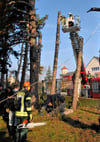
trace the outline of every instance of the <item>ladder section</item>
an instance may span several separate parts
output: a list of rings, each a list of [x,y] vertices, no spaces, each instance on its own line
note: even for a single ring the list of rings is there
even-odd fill
[[[79,48],[79,38],[80,38],[78,34],[78,32],[70,32],[70,37],[71,41],[74,54],[76,62],[77,65],[78,59],[78,54],[80,49]],[[83,59],[83,55],[82,57],[81,70],[80,75],[82,79],[81,82],[82,86],[85,86],[87,82],[87,79],[85,67]]]

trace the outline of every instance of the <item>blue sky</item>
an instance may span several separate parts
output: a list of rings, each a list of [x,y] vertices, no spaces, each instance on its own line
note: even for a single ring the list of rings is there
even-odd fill
[[[80,22],[81,29],[79,32],[79,36],[81,36],[84,38],[83,53],[84,60],[85,66],[86,66],[93,56],[99,56],[100,44],[100,12],[91,12],[87,13],[87,9],[88,10],[92,7],[100,7],[100,0],[36,0],[35,9],[36,7],[36,14],[39,14],[41,18],[48,14],[48,18],[44,27],[41,31],[42,33],[42,44],[41,61],[41,65],[44,66],[44,71],[41,77],[42,77],[43,80],[43,77],[47,71],[49,64],[51,68],[51,72],[53,69],[54,55],[55,49],[56,37],[57,21],[58,11],[61,11],[61,15],[67,17],[69,12],[73,13],[74,16],[80,16],[80,18],[81,24]],[[74,71],[76,67],[75,59],[73,55],[73,52],[70,37],[69,33],[63,33],[61,29],[62,27],[61,25],[60,30],[60,36],[59,53],[58,57],[57,74],[57,78],[59,78],[59,74],[61,73],[61,69],[64,65],[65,66],[67,67],[69,72],[72,71]],[[13,69],[17,68],[17,67],[14,61],[12,68]]]
[[[100,44],[100,38],[99,40],[100,34],[100,12],[93,12],[87,13],[86,11],[90,9],[92,7],[100,7],[100,1],[98,0],[36,0],[36,6],[35,4],[36,12],[36,13],[40,14],[40,17],[42,17],[48,14],[48,18],[44,27],[41,31],[42,33],[42,42],[43,48],[42,46],[41,61],[41,66],[42,64],[45,68],[44,72],[45,71],[46,71],[49,65],[50,65],[52,71],[54,59],[56,37],[57,19],[58,11],[61,11],[61,15],[63,15],[66,17],[67,17],[69,12],[73,13],[74,16],[80,16],[80,18],[81,24],[80,22],[81,29],[79,32],[79,36],[82,36],[84,39],[83,52],[84,62],[86,66],[93,56],[99,56]],[[74,59],[72,47],[70,38],[69,33],[63,33],[61,29],[63,27],[60,27],[60,40],[59,49],[57,74],[57,78],[59,78],[59,74],[61,73],[61,69],[64,65],[65,66],[67,67],[69,71],[74,71],[76,67],[75,59]]]

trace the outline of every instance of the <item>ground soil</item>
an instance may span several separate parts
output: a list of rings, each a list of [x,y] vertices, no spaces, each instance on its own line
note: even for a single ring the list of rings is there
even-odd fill
[[[48,114],[45,112],[44,111],[43,115],[39,115],[37,111],[35,110],[34,109],[33,116],[33,122],[46,122],[46,124],[45,126],[41,126],[30,129],[29,130],[27,140],[27,142],[100,142],[100,128],[98,119],[99,119],[100,112],[99,110],[86,108],[84,107],[85,108],[80,108],[76,111],[68,115],[64,115],[63,118],[58,112],[55,116],[54,112],[53,114]],[[12,139],[8,136],[8,132],[6,127],[6,123],[2,120],[2,117],[0,117],[0,142],[12,142]]]

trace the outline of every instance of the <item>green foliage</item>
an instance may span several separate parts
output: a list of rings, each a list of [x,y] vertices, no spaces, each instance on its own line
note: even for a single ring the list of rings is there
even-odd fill
[[[66,106],[69,110],[72,106],[72,97],[70,96],[65,96],[65,100]]]
[[[63,89],[60,91],[64,92],[67,92],[67,89]]]
[[[42,66],[40,66],[40,74],[42,74],[44,69],[44,67]]]
[[[49,65],[47,72],[46,73],[45,79],[48,83],[52,81],[52,78],[51,69]]]
[[[42,18],[39,17],[39,14],[37,14],[36,17],[36,22],[37,30],[39,30],[43,28],[45,24],[45,20],[49,19],[48,18],[48,15],[46,15]]]
[[[45,94],[39,93],[39,104],[42,106],[46,100],[47,99],[47,95]]]

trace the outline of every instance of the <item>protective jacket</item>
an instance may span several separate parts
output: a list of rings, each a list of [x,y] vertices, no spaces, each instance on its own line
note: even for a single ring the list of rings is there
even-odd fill
[[[30,93],[26,90],[21,91],[17,92],[15,103],[16,109],[16,115],[15,113],[16,117],[27,117],[30,121],[32,118],[32,111],[31,107],[32,99]]]

